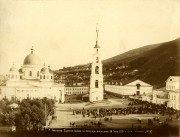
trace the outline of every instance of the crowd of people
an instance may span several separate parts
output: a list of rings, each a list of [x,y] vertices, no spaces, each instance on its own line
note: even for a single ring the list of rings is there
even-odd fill
[[[96,122],[94,121],[90,121],[92,122],[80,123],[70,122],[70,127],[77,128],[81,128],[94,127],[101,127],[102,126],[102,122],[98,121]]]
[[[73,111],[73,115],[81,115],[84,117],[90,117],[95,119],[97,118],[101,118],[105,120],[103,121],[112,121],[112,116],[115,115],[121,115],[138,114],[155,114],[165,116],[167,116],[166,120],[163,122],[159,120],[159,117],[155,117],[152,119],[148,119],[148,125],[153,125],[153,122],[157,122],[161,124],[166,124],[171,121],[172,121],[172,117],[178,120],[179,120],[180,116],[180,111],[172,108],[169,108],[164,105],[159,105],[151,103],[144,101],[132,99],[129,99],[130,102],[127,107],[121,108],[120,107],[116,108],[103,108],[89,109],[85,109],[77,110]],[[141,124],[141,119],[138,119],[139,124]]]
[[[170,117],[175,115],[177,119],[179,119],[180,113],[180,111],[174,110],[173,108],[169,108],[164,105],[159,105],[151,103],[145,101],[137,100],[130,99],[130,104],[134,104],[137,106],[131,105],[125,108],[107,108],[91,109],[87,109],[77,110],[73,111],[73,115],[82,114],[83,117],[87,117],[86,116],[90,117],[99,118],[103,118],[108,117],[114,115],[120,115],[137,114],[155,114],[166,115],[170,116]]]

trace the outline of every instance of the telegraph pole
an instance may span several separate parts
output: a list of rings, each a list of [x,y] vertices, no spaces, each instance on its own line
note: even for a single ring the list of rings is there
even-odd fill
[[[46,110],[47,112],[46,106],[46,102],[45,104],[45,128],[47,125],[47,119]]]

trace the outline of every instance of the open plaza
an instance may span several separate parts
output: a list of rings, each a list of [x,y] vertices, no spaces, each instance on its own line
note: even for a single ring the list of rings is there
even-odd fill
[[[62,128],[70,128],[101,129],[151,129],[165,126],[169,126],[174,128],[178,128],[179,126],[179,112],[174,110],[170,109],[166,111],[159,108],[150,108],[150,110],[147,110],[146,105],[145,103],[127,98],[123,98],[117,97],[113,95],[107,94],[108,98],[109,99],[98,102],[91,103],[89,102],[83,102],[60,104],[56,104],[55,115],[56,117],[49,122],[49,126],[48,127],[49,129]],[[141,107],[145,109],[143,111]],[[133,109],[138,109],[136,110]]]

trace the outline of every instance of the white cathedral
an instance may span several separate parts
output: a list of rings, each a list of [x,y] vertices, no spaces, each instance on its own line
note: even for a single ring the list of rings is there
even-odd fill
[[[9,73],[9,78],[6,82],[4,86],[0,86],[0,98],[6,98],[10,100],[17,100],[21,101],[22,99],[31,98],[29,99],[38,98],[43,98],[45,97],[56,100],[57,102],[64,103],[65,101],[65,92],[66,88],[64,84],[55,84],[54,82],[53,73],[49,66],[43,65],[42,64],[41,60],[36,54],[33,47],[31,49],[31,53],[25,57],[22,67],[18,70],[14,65],[10,68]],[[93,60],[91,68],[90,85],[89,91],[87,91],[89,94],[89,100],[90,102],[99,101],[103,100],[103,83],[102,64],[100,54],[100,48],[98,44],[98,31],[96,28],[97,36],[96,43],[94,48],[95,52],[93,55]],[[84,93],[83,91],[82,94]]]
[[[16,68],[14,64],[13,65],[10,69],[9,72],[9,78],[6,82],[5,86],[1,86],[0,89],[1,94],[3,98],[6,98],[10,100],[17,100],[21,101],[22,99],[29,98],[41,98],[46,97],[52,99],[53,99],[59,102],[64,103],[64,85],[62,84],[55,84],[53,79],[53,75],[52,71],[49,66],[42,65],[42,63],[40,59],[36,54],[32,46],[31,52],[30,54],[26,56],[24,60],[23,65],[19,70]]]

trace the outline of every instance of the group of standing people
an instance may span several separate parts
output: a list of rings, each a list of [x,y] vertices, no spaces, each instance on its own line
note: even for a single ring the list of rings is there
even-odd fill
[[[120,115],[137,114],[155,114],[173,116],[175,115],[176,118],[179,119],[180,113],[180,111],[176,110],[172,109],[174,108],[169,108],[164,105],[159,105],[150,103],[145,101],[135,100],[131,100],[132,103],[130,104],[136,104],[123,108],[103,108],[89,109],[85,109],[77,110],[73,111],[73,115],[81,114],[84,117],[88,116],[89,117],[100,118],[109,117],[115,115]]]

